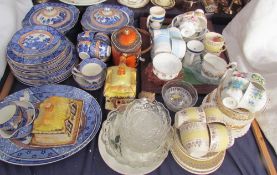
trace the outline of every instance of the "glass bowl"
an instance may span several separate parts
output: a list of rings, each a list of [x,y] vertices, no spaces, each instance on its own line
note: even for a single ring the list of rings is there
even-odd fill
[[[180,111],[180,110],[185,108],[194,106],[196,103],[198,99],[198,96],[197,91],[190,83],[180,80],[173,80],[168,82],[163,86],[162,91],[162,95],[164,102],[168,109],[175,112]]]
[[[164,107],[162,103],[156,102],[150,102],[145,99],[137,99],[128,105],[124,113],[124,121],[122,122],[122,126],[120,131],[122,136],[122,138],[128,147],[133,150],[137,152],[150,152],[157,149],[161,145],[165,142],[169,131],[171,127],[171,119],[168,110]]]

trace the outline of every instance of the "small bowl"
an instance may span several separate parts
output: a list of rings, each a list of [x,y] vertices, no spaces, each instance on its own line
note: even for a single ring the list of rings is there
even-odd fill
[[[153,58],[153,72],[159,79],[164,80],[171,80],[177,77],[182,68],[182,63],[178,57],[170,53],[160,53]]]
[[[190,83],[180,80],[173,80],[168,82],[163,86],[162,91],[162,96],[165,103],[168,108],[173,111],[176,112],[188,107],[191,107],[195,105],[198,99],[198,96],[197,91]]]

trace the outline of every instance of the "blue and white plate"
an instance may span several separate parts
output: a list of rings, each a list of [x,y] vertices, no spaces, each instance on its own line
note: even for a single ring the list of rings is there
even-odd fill
[[[8,58],[7,59],[7,60],[11,66],[12,70],[16,71],[23,74],[34,75],[40,75],[49,74],[50,72],[54,72],[60,69],[61,66],[70,62],[70,59],[67,59],[72,57],[73,51],[74,46],[73,45],[68,47],[56,58],[54,58],[58,60],[56,62],[52,64],[40,65],[32,66],[22,65],[20,66],[14,63]]]
[[[58,42],[64,37],[59,31],[52,27],[48,26],[37,25],[35,26],[28,26],[21,29],[15,33],[11,40],[10,45],[11,48],[14,52],[22,54],[35,54],[49,51],[50,50],[55,47]]]
[[[95,5],[88,7],[82,17],[81,24],[83,26],[84,30],[89,30],[97,32],[112,33],[112,32],[121,28],[124,26],[129,25],[133,25],[134,19],[134,15],[133,11],[128,8],[124,6],[105,4],[97,4],[99,5]]]
[[[31,78],[30,78],[26,76],[22,76],[18,74],[14,76],[18,79],[18,80],[24,84],[33,86],[38,85],[54,83],[58,83],[63,81],[69,77],[70,77],[72,73],[71,72],[72,68],[77,64],[78,60],[77,54],[75,53],[72,58],[69,64],[64,68],[60,69],[60,71],[59,71],[54,74],[49,75],[45,77],[39,77],[34,79],[33,77]]]
[[[61,3],[52,3],[48,2],[50,3],[43,3],[33,6],[30,11],[29,11],[25,17],[22,22],[23,27],[27,26],[38,25],[45,25],[50,26],[55,28],[61,32],[64,33],[70,30],[77,23],[79,16],[79,11],[75,6]]]
[[[79,134],[76,143],[72,145],[58,147],[44,148],[29,148],[24,146],[20,146],[8,139],[0,139],[0,160],[13,164],[27,166],[31,166],[47,164],[61,160],[66,158],[74,154],[79,151],[87,145],[94,137],[98,131],[100,127],[102,118],[102,114],[101,109],[99,105],[95,99],[91,95],[84,91],[80,89],[74,87],[63,85],[45,85],[43,86],[33,87],[23,90],[17,92],[5,98],[4,101],[9,101],[18,100],[25,95],[24,94],[28,93],[30,97],[30,102],[34,104],[34,105],[41,102],[47,98],[53,96],[59,96],[81,100],[84,102],[83,111],[84,116],[86,121],[85,125]]]

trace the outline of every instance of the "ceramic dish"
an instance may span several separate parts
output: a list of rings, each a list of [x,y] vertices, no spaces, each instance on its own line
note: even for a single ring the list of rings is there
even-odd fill
[[[178,76],[178,75],[182,68],[182,63],[179,58],[172,54],[168,53],[160,53],[153,58],[153,72],[159,79],[164,80],[171,80]]]
[[[51,26],[55,28],[61,32],[64,33],[70,30],[77,23],[79,16],[79,10],[74,6],[61,3],[53,3],[47,2],[49,3],[44,3],[38,4],[32,7],[25,17],[22,22],[23,27],[27,26],[36,25],[46,25]]]
[[[169,9],[174,7],[175,5],[175,0],[151,0],[151,3],[157,6],[159,6],[165,9]],[[165,2],[168,1],[168,3],[166,4],[163,3]]]
[[[96,5],[88,7],[82,17],[81,24],[84,30],[91,30],[97,32],[112,33],[112,32],[121,28],[124,26],[129,25],[133,25],[134,19],[134,15],[133,11],[126,7],[122,6],[106,4],[98,4],[100,5]]]
[[[98,4],[106,1],[108,0],[58,0],[64,3],[78,6],[88,6]]]
[[[69,86],[63,85],[45,85],[43,86],[33,87],[23,90],[17,92],[9,96],[4,99],[6,101],[10,101],[17,100],[22,97],[27,93],[30,97],[29,101],[33,104],[36,104],[51,96],[59,96],[76,99],[83,100],[84,104],[83,111],[83,117],[85,117],[85,125],[79,134],[75,144],[71,145],[63,146],[59,147],[39,148],[29,148],[28,145],[24,146],[19,146],[10,140],[6,139],[0,139],[0,160],[13,164],[27,166],[31,166],[47,164],[61,160],[66,158],[72,155],[80,150],[93,139],[100,127],[102,116],[101,108],[95,99],[89,94],[77,88]]]

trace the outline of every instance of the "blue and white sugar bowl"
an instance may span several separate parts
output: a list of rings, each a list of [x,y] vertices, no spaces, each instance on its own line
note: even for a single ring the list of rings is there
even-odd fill
[[[93,57],[99,58],[101,60],[105,62],[108,61],[108,60],[111,55],[111,46],[105,42],[101,40],[95,40],[91,43],[90,48],[90,56]]]
[[[79,65],[73,68],[72,72],[74,80],[77,82],[80,87],[86,90],[96,90],[102,87],[105,81],[106,73],[106,68],[107,68],[106,64],[102,61],[96,58],[91,58],[81,61],[81,63]]]

